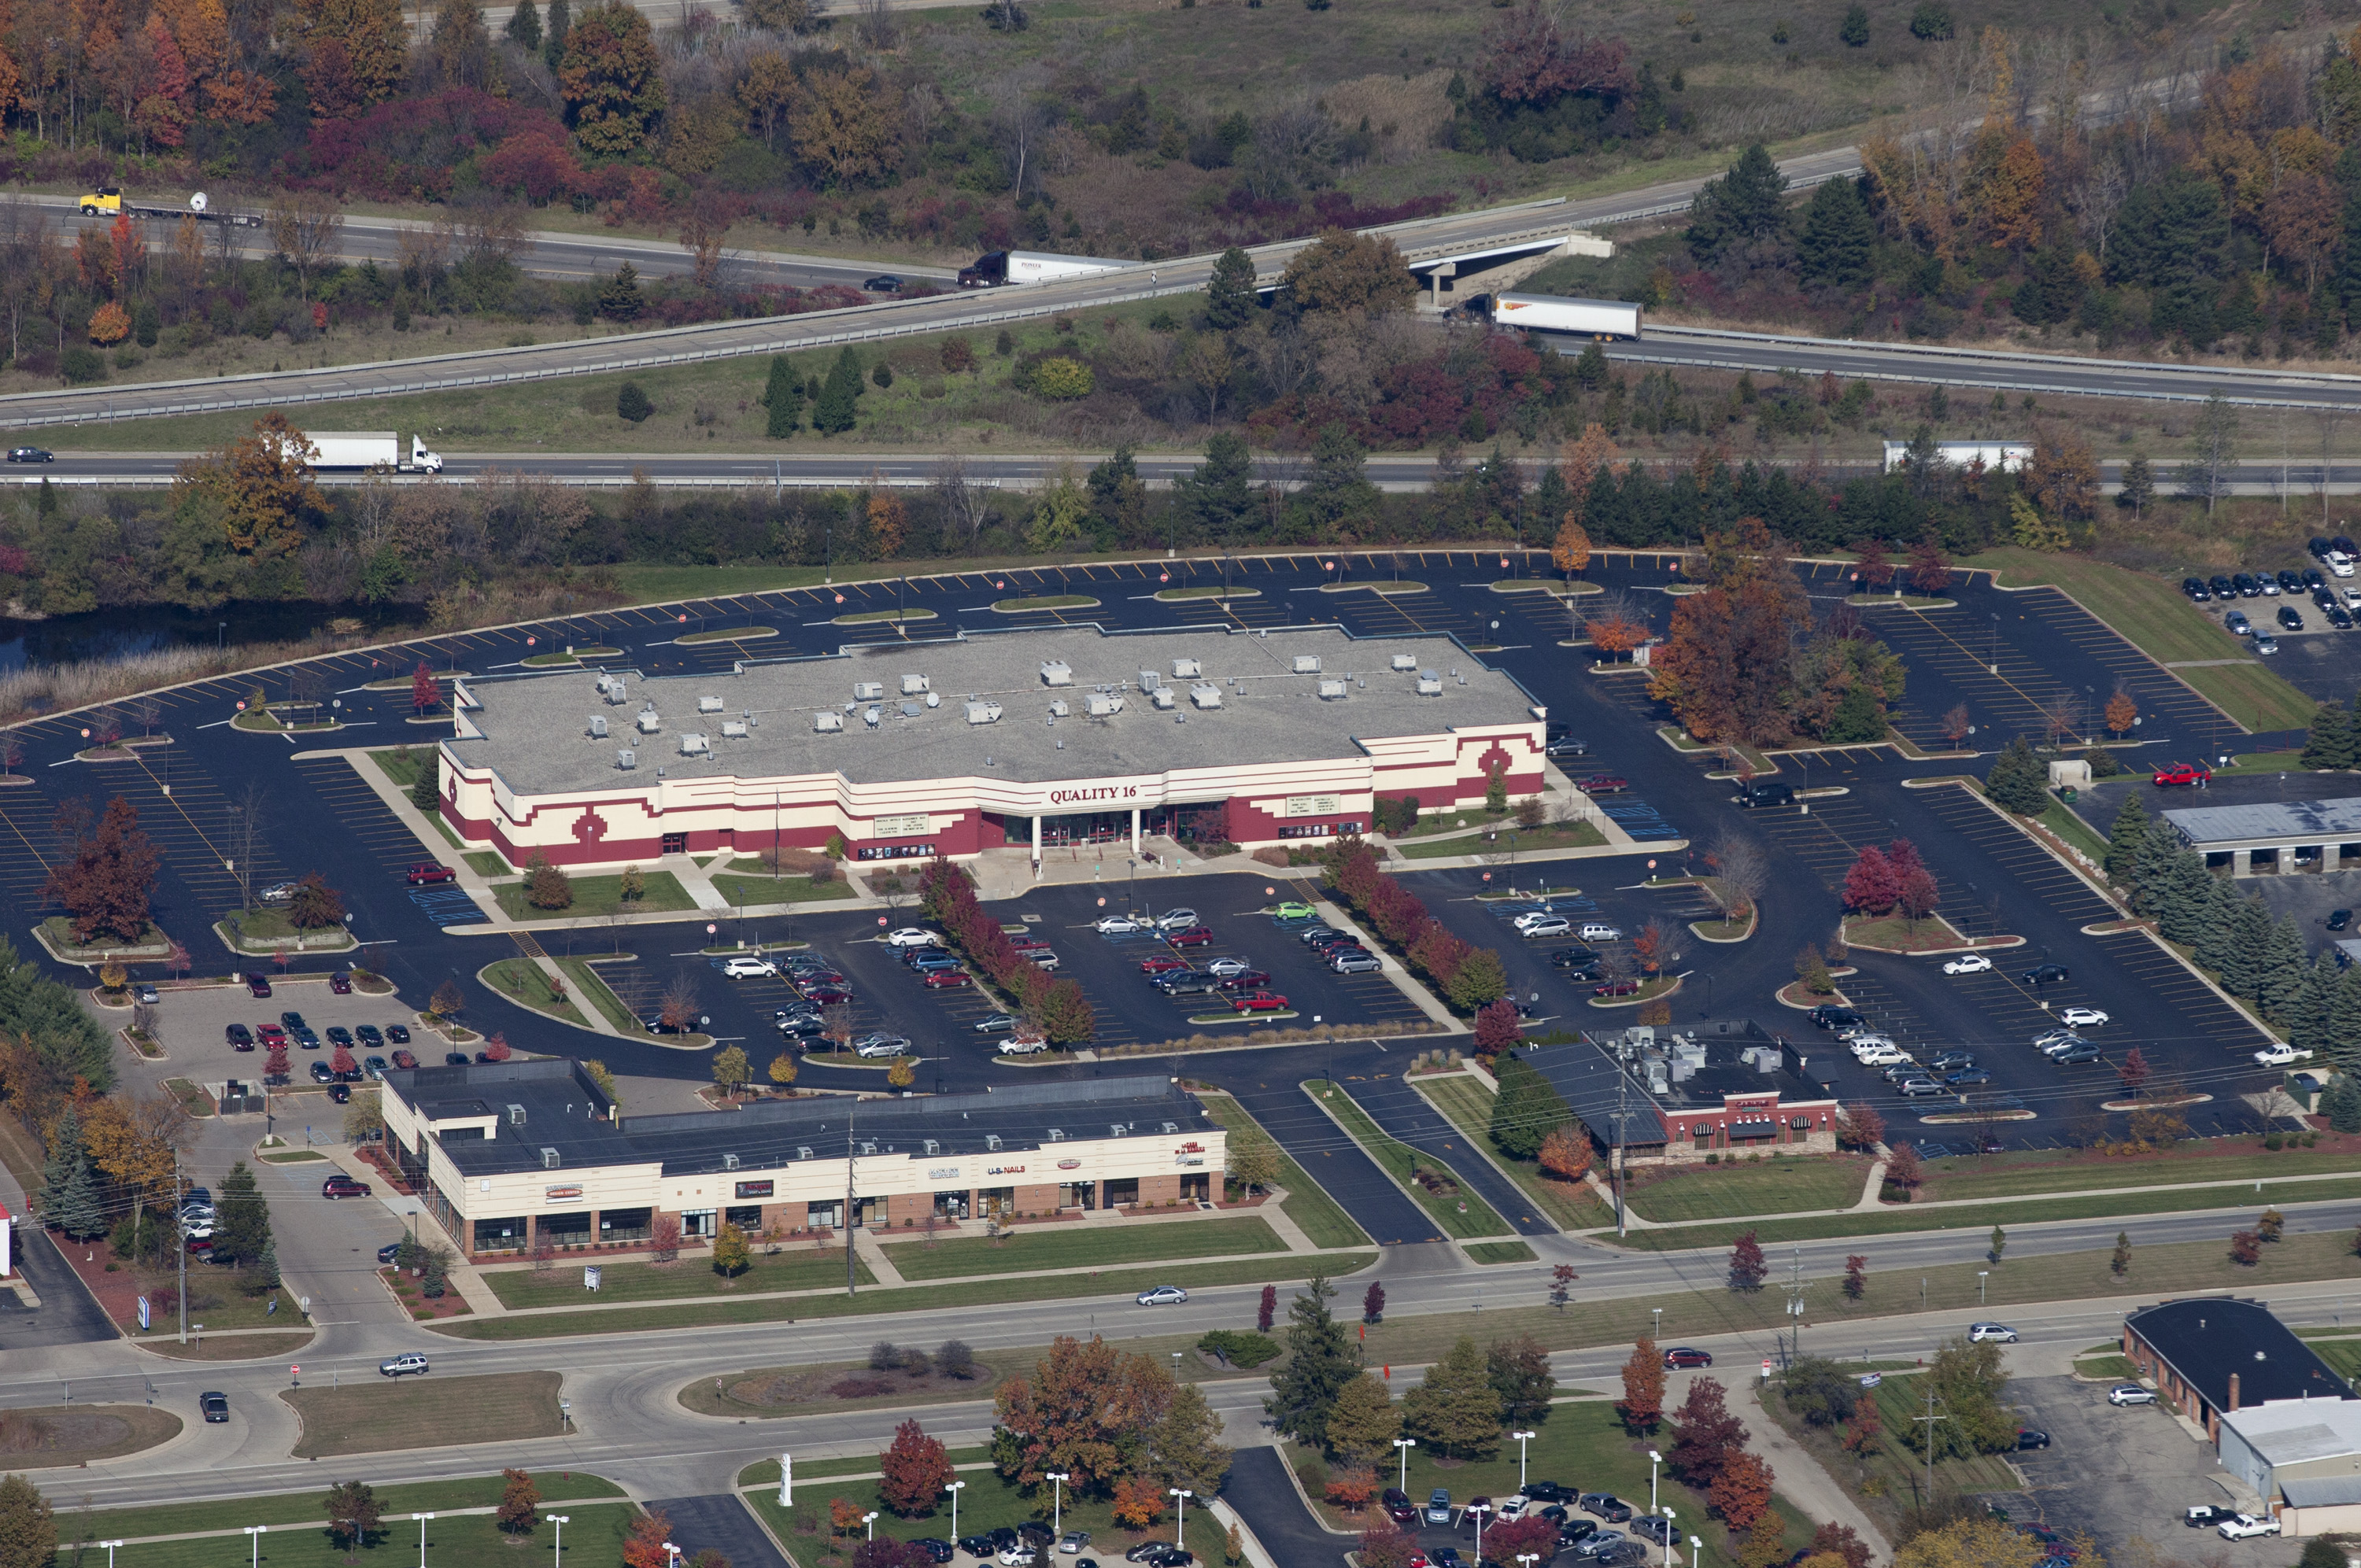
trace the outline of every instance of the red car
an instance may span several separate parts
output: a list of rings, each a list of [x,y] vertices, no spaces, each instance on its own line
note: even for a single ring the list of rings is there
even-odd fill
[[[828,984],[815,984],[803,989],[800,993],[804,1000],[820,1007],[848,1003],[852,999],[851,991],[840,985]]]
[[[2191,786],[2206,783],[2212,778],[2210,769],[2201,763],[2195,764],[2180,762],[2172,762],[2161,765],[2154,772],[2152,783],[2158,787],[2177,786]]]
[[[1664,1352],[1664,1364],[1666,1368],[1676,1369],[1711,1366],[1714,1359],[1709,1353],[1692,1347],[1677,1346],[1669,1348]]]
[[[1588,794],[1614,794],[1626,792],[1630,786],[1628,781],[1622,777],[1602,774],[1598,774],[1573,781],[1578,788]]]
[[[336,971],[330,974],[329,981],[332,992],[340,995],[351,993],[353,989],[352,981],[348,974],[343,971]]]
[[[330,1200],[350,1197],[367,1197],[371,1195],[372,1190],[370,1186],[343,1173],[337,1173],[327,1178],[323,1183],[322,1197]]]
[[[1272,977],[1266,971],[1249,970],[1221,981],[1221,989],[1230,995],[1246,994],[1258,992],[1270,985]]]
[[[1197,926],[1181,929],[1170,934],[1166,938],[1168,945],[1177,948],[1210,945],[1214,938],[1209,927]]]
[[[287,1042],[287,1033],[280,1024],[267,1023],[257,1026],[256,1032],[266,1047],[283,1047]]]
[[[1235,1013],[1272,1012],[1285,1010],[1290,1006],[1289,999],[1283,995],[1265,991],[1232,998],[1230,1003]]]
[[[937,970],[925,975],[923,981],[924,987],[931,989],[946,989],[970,986],[972,982],[972,977],[965,970]]]
[[[258,971],[247,973],[246,980],[252,998],[269,998],[272,993],[267,976]]]
[[[453,869],[436,862],[423,862],[410,866],[407,872],[407,883],[413,886],[426,884],[453,883],[456,879],[456,872]]]
[[[398,1069],[409,1069],[417,1068],[417,1060],[414,1055],[407,1049],[395,1049],[391,1055],[392,1065]]]
[[[1190,966],[1186,961],[1169,955],[1157,955],[1143,960],[1139,966],[1141,972],[1153,975],[1186,969]]]
[[[1592,988],[1593,996],[1612,997],[1636,994],[1642,987],[1642,981],[1630,978],[1620,978],[1601,981]]]

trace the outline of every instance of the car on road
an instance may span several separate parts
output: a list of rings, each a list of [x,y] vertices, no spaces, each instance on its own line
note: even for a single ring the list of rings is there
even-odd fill
[[[328,1200],[355,1197],[366,1198],[372,1194],[372,1187],[339,1171],[324,1179],[322,1186],[322,1198]]]
[[[2120,1384],[2110,1388],[2107,1397],[2109,1403],[2118,1408],[2157,1404],[2157,1397],[2154,1392],[2136,1384]]]
[[[2225,1540],[2241,1540],[2262,1536],[2274,1536],[2281,1533],[2280,1521],[2275,1518],[2265,1518],[2241,1513],[2216,1525],[2217,1533]]]
[[[1335,954],[1331,960],[1331,968],[1340,974],[1372,972],[1382,969],[1382,962],[1373,954],[1359,950],[1347,950]]]
[[[2019,1335],[2014,1328],[2003,1323],[1987,1321],[1971,1323],[1969,1337],[1971,1343],[2018,1343]]]
[[[775,978],[779,973],[778,964],[767,959],[753,956],[730,957],[721,967],[724,977],[732,979],[752,978]]]
[[[1127,916],[1119,915],[1103,917],[1095,922],[1093,928],[1100,933],[1109,935],[1136,933],[1141,929],[1140,923]]]
[[[1673,1346],[1664,1352],[1664,1365],[1668,1368],[1710,1367],[1713,1364],[1713,1357],[1709,1353],[1694,1347],[1685,1346]]]
[[[2075,1006],[2063,1009],[2058,1014],[2061,1024],[2073,1028],[2105,1025],[2109,1021],[2109,1014],[2103,1011],[2088,1007]]]
[[[1020,1036],[1001,1040],[996,1047],[996,1052],[1001,1055],[1011,1056],[1038,1054],[1046,1052],[1050,1048],[1048,1040],[1039,1037]]]
[[[413,886],[452,883],[456,881],[456,872],[448,866],[431,861],[412,864],[407,869],[406,877],[408,884]]]
[[[415,1375],[425,1375],[429,1370],[428,1358],[422,1354],[412,1352],[400,1354],[381,1362],[379,1365],[380,1375],[390,1377]]]
[[[415,1056],[406,1049],[395,1049],[392,1053],[391,1059],[394,1067],[402,1069],[414,1069],[418,1064]]]
[[[2153,773],[2152,783],[2158,787],[2199,785],[2210,782],[2211,770],[2203,764],[2175,761],[2159,765]]]
[[[245,976],[250,997],[257,999],[267,999],[272,995],[271,988],[266,976],[258,971],[248,973]]]
[[[904,280],[897,275],[881,274],[865,279],[862,287],[865,291],[884,293],[897,292],[905,287]]]
[[[2220,1505],[2199,1505],[2188,1508],[2184,1513],[2184,1524],[2189,1528],[2201,1528],[2221,1522],[2236,1517],[2239,1510]]]
[[[2025,983],[2037,986],[2048,983],[2061,983],[2070,980],[2070,971],[2067,966],[2054,963],[2045,963],[2023,972],[2019,979]]]
[[[2047,1450],[2051,1446],[2049,1433],[2030,1428],[2017,1431],[2015,1446],[2018,1451]]]
[[[952,989],[969,986],[972,983],[972,976],[963,969],[937,969],[926,973],[922,982],[928,989]]]
[[[7,459],[10,463],[45,464],[54,462],[54,455],[49,450],[34,446],[19,446],[9,449]]]
[[[1150,1306],[1185,1303],[1189,1299],[1186,1290],[1177,1286],[1167,1285],[1155,1287],[1136,1296],[1136,1304]]]
[[[209,1423],[225,1423],[229,1419],[229,1408],[225,1394],[218,1391],[207,1391],[200,1395],[200,1406],[204,1420]]]
[[[1234,996],[1229,1001],[1235,1013],[1244,1014],[1284,1011],[1290,1006],[1289,1000],[1285,995],[1267,991],[1260,991],[1248,994]]]
[[[1971,954],[1945,962],[1942,967],[1944,974],[1952,976],[1988,972],[1994,967],[1988,956],[1981,954]]]
[[[903,927],[889,931],[883,939],[887,945],[901,948],[925,947],[939,945],[940,939],[939,934],[922,927]]]

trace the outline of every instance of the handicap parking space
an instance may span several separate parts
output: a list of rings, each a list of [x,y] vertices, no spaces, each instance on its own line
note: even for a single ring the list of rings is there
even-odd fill
[[[489,922],[491,917],[468,891],[452,883],[410,888],[408,892],[409,900],[436,926],[449,927]]]

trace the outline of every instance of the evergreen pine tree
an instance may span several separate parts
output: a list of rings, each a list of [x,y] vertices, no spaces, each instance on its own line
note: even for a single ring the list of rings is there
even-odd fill
[[[2206,869],[2201,856],[2185,849],[2171,856],[2165,865],[2157,895],[2159,931],[2168,940],[2186,944],[2196,943],[2204,930],[2213,908],[2213,889],[2222,883]]]
[[[2353,720],[2342,705],[2323,703],[2318,705],[2308,730],[2306,743],[2299,758],[2299,767],[2314,770],[2348,770],[2355,764]]]
[[[2327,1049],[2329,1061],[2342,1072],[2351,1073],[2361,1069],[2361,967],[2345,970],[2329,1008]]]
[[[857,421],[857,400],[862,391],[862,369],[859,358],[851,345],[844,345],[817,400],[813,413],[813,429],[825,435],[852,431]]]
[[[1709,181],[1697,192],[1691,208],[1691,221],[1685,236],[1692,252],[1704,260],[1715,259],[1723,249],[1786,235],[1788,219],[1783,198],[1789,181],[1760,142],[1749,146],[1724,177]]]
[[[2048,806],[2047,771],[2024,736],[2018,736],[1996,756],[1985,780],[1988,797],[2004,809],[2021,816],[2038,816]]]
[[[784,356],[774,356],[772,359],[765,390],[762,397],[766,408],[766,435],[775,440],[793,436],[801,424],[802,386],[800,380],[792,375]]]
[[[2131,509],[2137,519],[2155,501],[2156,487],[2151,465],[2144,455],[2136,454],[2124,466],[2117,503]]]
[[[78,1162],[87,1158],[78,1112],[70,1104],[59,1114],[43,1165],[41,1188],[38,1195],[39,1208],[46,1213],[52,1210]]]
[[[2131,883],[2135,913],[2152,917],[2159,915],[2162,897],[2170,879],[2169,864],[2181,847],[2177,834],[2164,819],[2156,817],[2149,821],[2145,837],[2133,855]]]
[[[613,320],[627,322],[636,319],[643,307],[643,299],[637,278],[636,269],[627,261],[619,266],[617,272],[601,288],[598,297],[597,308],[599,314]],[[553,0],[552,17],[554,22],[565,0]]]
[[[2283,916],[2269,927],[2268,938],[2262,948],[2256,987],[2257,1003],[2267,1017],[2283,1021],[2293,1014],[2305,974],[2303,939],[2291,916]]]
[[[2111,827],[2107,849],[2103,858],[2103,868],[2118,883],[2134,884],[2137,860],[2147,839],[2150,819],[2137,795],[2126,796]]]
[[[1821,184],[1806,210],[1799,249],[1800,270],[1806,282],[1849,292],[1868,280],[1875,233],[1854,181],[1839,178]]]
[[[544,35],[541,16],[533,0],[520,0],[506,27],[506,36],[525,50],[537,53],[541,49]]]
[[[1864,48],[1870,39],[1871,30],[1869,15],[1865,5],[1855,4],[1849,8],[1840,25],[1839,40],[1850,48]]]
[[[1224,332],[1247,324],[1258,307],[1255,263],[1246,250],[1234,246],[1222,253],[1213,266],[1206,294],[1205,313],[1209,327]]]
[[[43,1223],[55,1226],[71,1240],[86,1240],[104,1234],[109,1228],[87,1154],[77,1153],[42,1214]]]
[[[2322,1051],[2329,1045],[2328,1014],[2342,972],[2329,953],[2324,951],[2307,966],[2289,1008],[2286,1023],[2290,1043],[2300,1048]]]
[[[2325,1117],[2332,1130],[2340,1133],[2361,1132],[2361,1088],[2357,1088],[2350,1076],[2340,1072],[2332,1080],[2321,1097],[2318,1108],[2321,1114]]]
[[[543,49],[544,60],[552,71],[555,71],[562,60],[566,41],[570,29],[570,16],[569,0],[550,0],[547,11]]]

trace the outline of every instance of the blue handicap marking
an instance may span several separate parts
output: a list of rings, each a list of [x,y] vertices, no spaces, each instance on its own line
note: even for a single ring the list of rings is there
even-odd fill
[[[412,889],[409,895],[413,903],[438,925],[447,926],[489,922],[490,918],[466,891],[446,886]]]
[[[1631,838],[1641,840],[1675,839],[1680,836],[1655,807],[1641,801],[1623,800],[1599,806],[1599,809],[1621,827]]]

